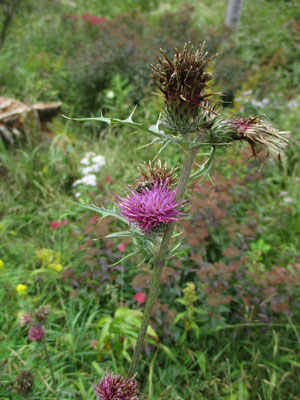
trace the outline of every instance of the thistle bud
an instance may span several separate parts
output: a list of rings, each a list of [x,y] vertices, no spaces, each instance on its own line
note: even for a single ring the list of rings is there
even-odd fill
[[[34,381],[34,377],[31,371],[21,370],[18,375],[17,377],[16,388],[19,393],[24,396],[28,395],[32,390],[33,388]]]
[[[156,182],[160,184],[164,184],[166,181],[170,186],[172,182],[173,183],[175,177],[173,176],[176,172],[177,168],[169,170],[168,167],[167,162],[163,163],[162,162],[161,160],[157,160],[153,165],[151,161],[150,160],[147,166],[146,162],[143,167],[143,169],[138,168],[141,175],[141,178],[143,182],[150,182],[153,184]]]

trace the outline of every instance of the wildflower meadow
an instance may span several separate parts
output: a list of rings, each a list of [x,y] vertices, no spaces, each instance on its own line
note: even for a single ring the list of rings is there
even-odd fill
[[[0,400],[18,399],[49,400],[83,399],[88,400],[300,400],[300,217],[300,99],[298,91],[300,80],[300,3],[296,0],[130,1],[4,0],[0,5],[0,261]]]

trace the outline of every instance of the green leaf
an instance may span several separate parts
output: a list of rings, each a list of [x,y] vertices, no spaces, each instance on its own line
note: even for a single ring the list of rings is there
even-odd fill
[[[197,361],[204,376],[206,373],[206,358],[204,353],[202,352],[198,352],[196,353],[197,357]]]
[[[83,204],[79,203],[74,203],[77,205],[78,205],[83,208],[88,209],[92,211],[102,215],[103,218],[109,216],[111,216],[120,220],[128,225],[129,225],[129,223],[127,219],[123,217],[114,210],[110,210],[100,207],[98,207],[94,205]]]
[[[168,347],[160,343],[159,345],[159,349],[160,347],[166,354],[170,359],[178,365],[178,360],[172,352]]]

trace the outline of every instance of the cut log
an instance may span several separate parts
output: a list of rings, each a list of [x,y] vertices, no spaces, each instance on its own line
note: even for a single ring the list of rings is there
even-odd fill
[[[11,98],[0,97],[0,137],[2,137],[6,143],[12,144],[17,137],[21,138],[25,132],[36,132],[41,130],[41,122],[47,122],[59,112],[62,104],[61,102],[45,103],[41,102],[37,103],[32,106]]]
[[[59,112],[62,105],[62,102],[58,101],[59,102],[46,103],[40,102],[33,105],[32,108],[38,112],[39,118],[41,122],[45,122],[49,120],[55,116]]]

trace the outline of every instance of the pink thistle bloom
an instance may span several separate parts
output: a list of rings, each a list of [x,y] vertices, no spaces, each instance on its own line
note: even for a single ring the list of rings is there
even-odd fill
[[[124,252],[126,248],[126,244],[124,243],[120,243],[122,244],[118,245],[118,248],[120,252]]]
[[[143,304],[145,302],[147,295],[144,293],[137,293],[134,297],[134,301],[135,299],[138,303]]]
[[[137,389],[137,383],[134,377],[127,379],[119,375],[115,375],[111,372],[110,374],[106,373],[102,380],[101,380],[93,386],[94,390],[98,396],[98,400],[139,400],[139,393]]]
[[[93,216],[91,219],[92,222],[97,222],[99,218],[98,216]]]
[[[92,340],[91,344],[94,349],[98,348],[97,347],[97,340],[95,339],[93,340]]]
[[[56,229],[61,226],[61,222],[57,221],[53,221],[50,226],[51,229]]]
[[[183,203],[177,203],[176,198],[176,191],[171,189],[167,180],[163,183],[155,182],[151,190],[143,189],[140,193],[129,187],[125,198],[117,196],[119,201],[115,203],[119,208],[121,213],[131,224],[135,224],[142,230],[148,232],[153,232],[153,230],[159,230],[169,223],[181,219],[183,214],[178,209],[178,207],[182,207]]]
[[[19,321],[20,325],[22,326],[30,324],[33,320],[33,319],[30,312],[26,312],[24,313],[20,316]]]
[[[30,342],[33,341],[40,341],[44,338],[45,334],[45,332],[42,326],[41,325],[38,325],[31,327],[29,331],[28,339]]]

